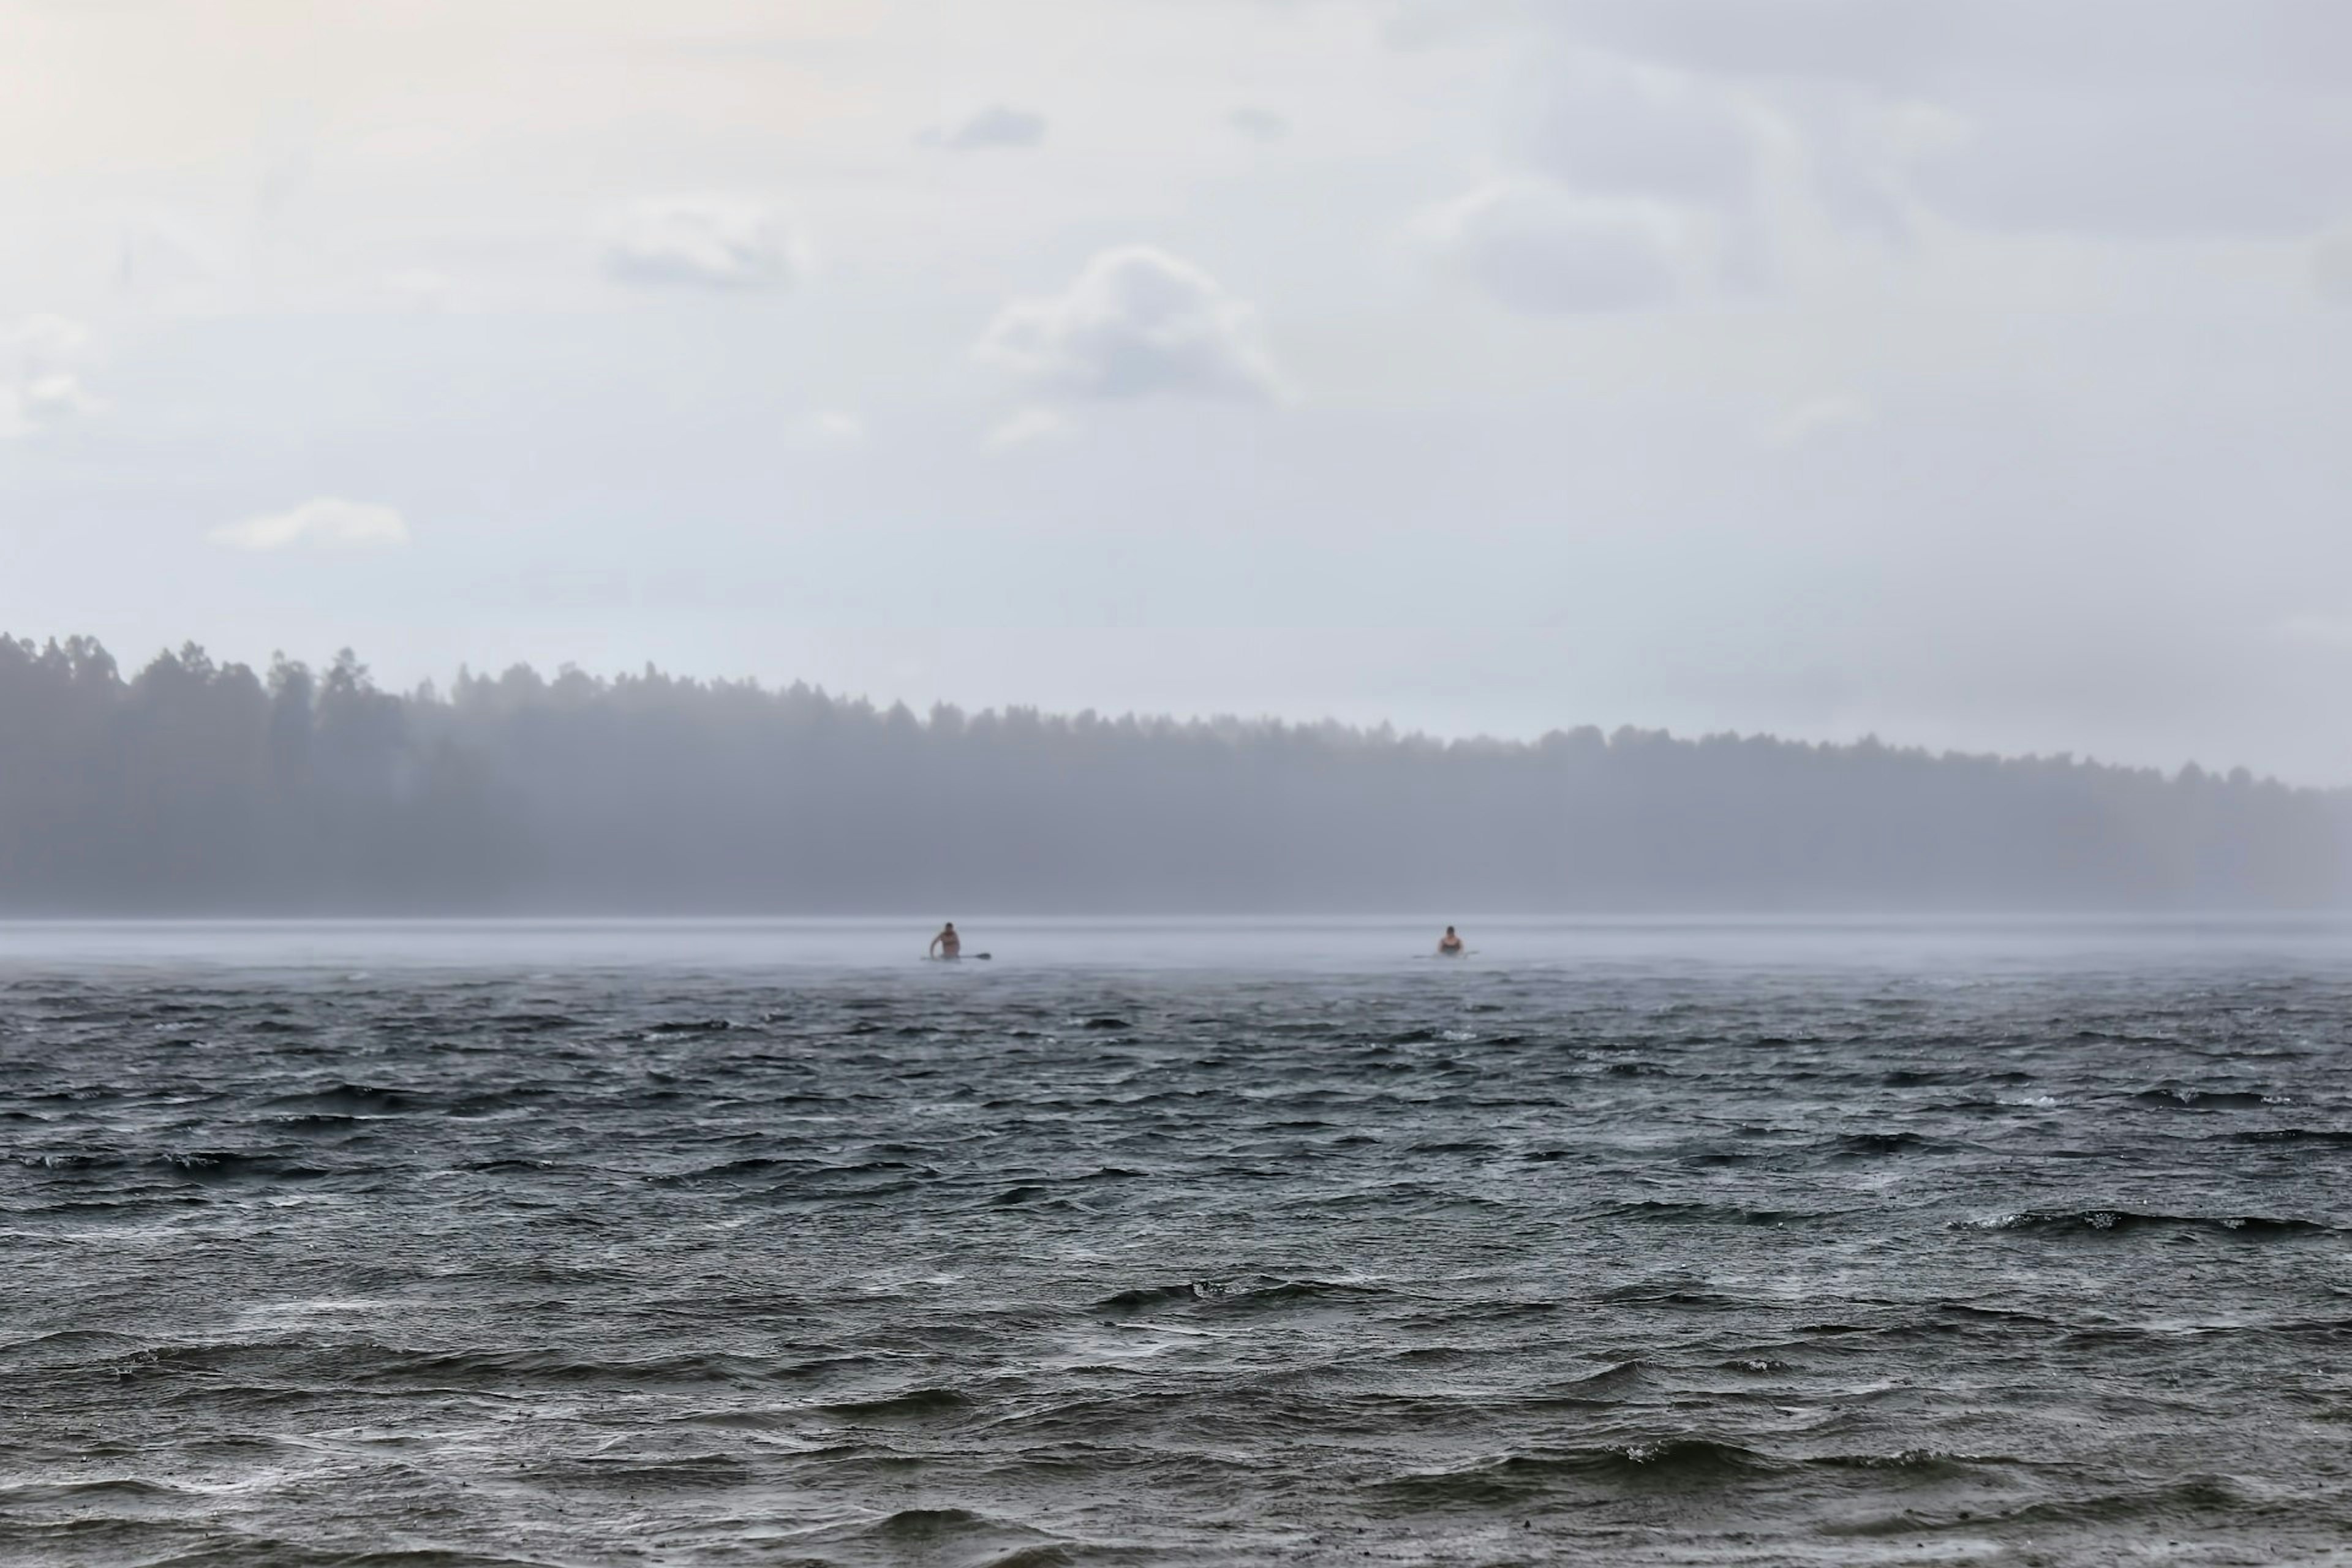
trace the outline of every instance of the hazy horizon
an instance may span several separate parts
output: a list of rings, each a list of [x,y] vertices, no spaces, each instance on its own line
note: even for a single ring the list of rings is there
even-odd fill
[[[2321,910],[2352,903],[2352,792],[2295,789],[2245,771],[2127,769],[2066,758],[2017,758],[1581,726],[1527,742],[1444,741],[1328,724],[1202,722],[1007,710],[880,708],[812,689],[695,680],[651,669],[614,679],[518,666],[404,695],[383,690],[350,649],[321,669],[280,658],[262,672],[190,646],[127,672],[94,640],[0,642],[0,911],[26,914],[397,913],[788,914],[954,908],[1107,913],[1437,909],[1527,913]]]

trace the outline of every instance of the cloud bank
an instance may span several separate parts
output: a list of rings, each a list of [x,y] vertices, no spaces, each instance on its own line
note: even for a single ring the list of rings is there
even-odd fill
[[[208,537],[216,545],[247,552],[265,552],[300,548],[330,550],[359,550],[404,546],[411,538],[402,513],[388,506],[361,503],[331,496],[310,500],[286,511],[258,515],[214,530]]]

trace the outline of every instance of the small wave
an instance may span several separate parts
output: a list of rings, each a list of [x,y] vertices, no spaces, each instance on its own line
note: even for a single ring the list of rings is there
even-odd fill
[[[926,1387],[869,1399],[824,1403],[814,1407],[827,1414],[847,1419],[863,1421],[930,1418],[953,1415],[974,1407],[971,1397],[949,1387]]]
[[[1815,1456],[1803,1461],[1807,1466],[1832,1469],[1895,1472],[1923,1479],[1963,1476],[1987,1465],[2011,1465],[2023,1462],[2008,1455],[1969,1456],[1916,1447],[1888,1454],[1849,1454]]]
[[[1261,1275],[1234,1279],[1212,1279],[1139,1288],[1120,1292],[1097,1301],[1094,1310],[1121,1315],[1139,1315],[1171,1307],[1208,1306],[1224,1309],[1258,1309],[1310,1301],[1356,1299],[1390,1294],[1377,1286],[1308,1279],[1294,1279]]]
[[[78,1329],[55,1331],[0,1344],[0,1365],[49,1365],[118,1358],[141,1349],[142,1342],[130,1335],[108,1330]]]
[[[788,1177],[827,1169],[820,1161],[757,1156],[740,1158],[685,1171],[660,1173],[647,1178],[656,1185],[690,1185],[707,1182],[740,1181],[761,1177]]]
[[[89,1177],[151,1175],[163,1180],[210,1185],[286,1180],[317,1180],[332,1174],[329,1170],[284,1156],[232,1150],[195,1150],[152,1155],[47,1153],[18,1156],[19,1164],[68,1176]]]
[[[191,1494],[169,1484],[130,1477],[115,1477],[82,1480],[29,1481],[0,1486],[0,1510],[68,1508],[82,1509],[94,1505],[132,1506],[164,1501],[182,1502]]]
[[[2113,1534],[2146,1520],[2243,1522],[2249,1500],[2219,1476],[2192,1476],[2137,1490],[2099,1492],[2070,1498],[2047,1499],[2012,1509],[1927,1519],[1911,1512],[1864,1520],[1826,1521],[1819,1528],[1832,1537],[1870,1538],[1912,1536],[1927,1531],[1958,1526],[1973,1533],[2051,1526],[2083,1527]],[[2021,1462],[2001,1458],[1948,1460],[1958,1465]]]
[[[1993,1231],[2058,1234],[2085,1233],[2104,1234],[2154,1230],[2212,1233],[2257,1239],[2273,1239],[2329,1234],[2333,1228],[2319,1222],[2252,1215],[2213,1216],[2149,1213],[2111,1208],[2087,1208],[2077,1210],[2023,1211],[1983,1220],[1955,1222],[1962,1228]]]
[[[562,1013],[516,1013],[497,1016],[489,1022],[505,1033],[519,1035],[549,1032],[588,1026],[583,1020]]]
[[[1000,1206],[1024,1206],[1052,1199],[1055,1195],[1051,1188],[1043,1184],[1028,1184],[1014,1186],[999,1193],[990,1202]]]
[[[672,1021],[652,1025],[647,1033],[652,1036],[682,1035],[730,1032],[738,1026],[731,1021],[723,1017],[707,1019]]]
[[[1629,1359],[1611,1364],[1566,1384],[1580,1400],[1597,1394],[1620,1394],[1646,1381],[1651,1373],[1649,1364],[1639,1359]]]
[[[2295,1127],[2234,1132],[2227,1135],[2229,1142],[2263,1145],[2305,1145],[2332,1147],[2352,1146],[2352,1130],[2337,1129],[2314,1129]]]
[[[1507,1456],[1453,1469],[1410,1474],[1381,1483],[1381,1489],[1423,1506],[1489,1507],[1516,1505],[1568,1488],[1598,1484],[1612,1489],[1705,1490],[1765,1476],[1781,1468],[1754,1451],[1734,1444],[1696,1437],[1680,1436],[1621,1445],[1552,1450]]]
[[[292,1113],[334,1114],[356,1117],[396,1115],[416,1108],[413,1099],[397,1091],[367,1085],[342,1083],[321,1089],[278,1096],[262,1102],[263,1110]]]
[[[1761,1209],[1693,1202],[1644,1200],[1603,1210],[1600,1217],[1631,1219],[1654,1223],[1727,1225],[1773,1226],[1802,1223],[1825,1217],[1818,1212]]]
[[[2257,1091],[2225,1089],[2202,1089],[2190,1086],[2167,1083],[2139,1091],[2131,1098],[2137,1102],[2167,1108],[2205,1111],[2256,1109],[2292,1102],[2284,1098],[2265,1095]]]
[[[435,1353],[377,1345],[346,1344],[338,1349],[355,1380],[473,1388],[504,1386],[514,1383],[604,1384],[683,1386],[761,1381],[773,1376],[775,1369],[767,1362],[715,1352],[680,1352],[630,1360],[597,1358],[564,1349],[468,1350]]]
[[[992,1528],[995,1522],[980,1514],[961,1508],[916,1508],[898,1510],[865,1528],[867,1535],[904,1543],[937,1542],[943,1538],[963,1534],[972,1530]]]
[[[1949,1146],[1938,1141],[1908,1132],[1845,1133],[1833,1141],[1832,1159],[1853,1160],[1885,1157],[1907,1153],[1947,1150]]]
[[[1061,1538],[1017,1522],[998,1519],[959,1506],[908,1507],[859,1524],[826,1531],[825,1536],[858,1549],[882,1552],[890,1558],[961,1563],[975,1568],[1056,1568],[1080,1560]]]
[[[1664,1306],[1685,1309],[1707,1310],[1740,1306],[1741,1302],[1728,1295],[1696,1288],[1660,1288],[1653,1286],[1629,1285],[1612,1288],[1601,1292],[1600,1300],[1614,1304]]]

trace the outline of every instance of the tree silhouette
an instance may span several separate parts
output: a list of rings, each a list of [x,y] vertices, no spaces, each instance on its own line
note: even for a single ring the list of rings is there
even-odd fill
[[[998,911],[2103,910],[2315,909],[2345,901],[2352,797],[2189,767],[2173,775],[2060,758],[2009,759],[1892,748],[1580,727],[1528,743],[1453,742],[1335,726],[933,709],[929,714],[754,683],[513,669],[399,696],[381,689],[349,649],[319,672],[280,655],[264,675],[183,647],[127,679],[95,640],[0,641],[0,908],[13,913]]]

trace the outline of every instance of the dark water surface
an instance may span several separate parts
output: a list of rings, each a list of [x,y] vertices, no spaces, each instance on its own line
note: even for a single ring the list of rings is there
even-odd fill
[[[0,931],[0,1562],[74,1563],[2352,1563],[2352,948],[2331,931],[1511,928],[1460,965],[1405,958],[1431,934],[1368,925],[1311,934],[1166,927],[973,931],[992,964],[890,963],[928,932],[739,927]]]

